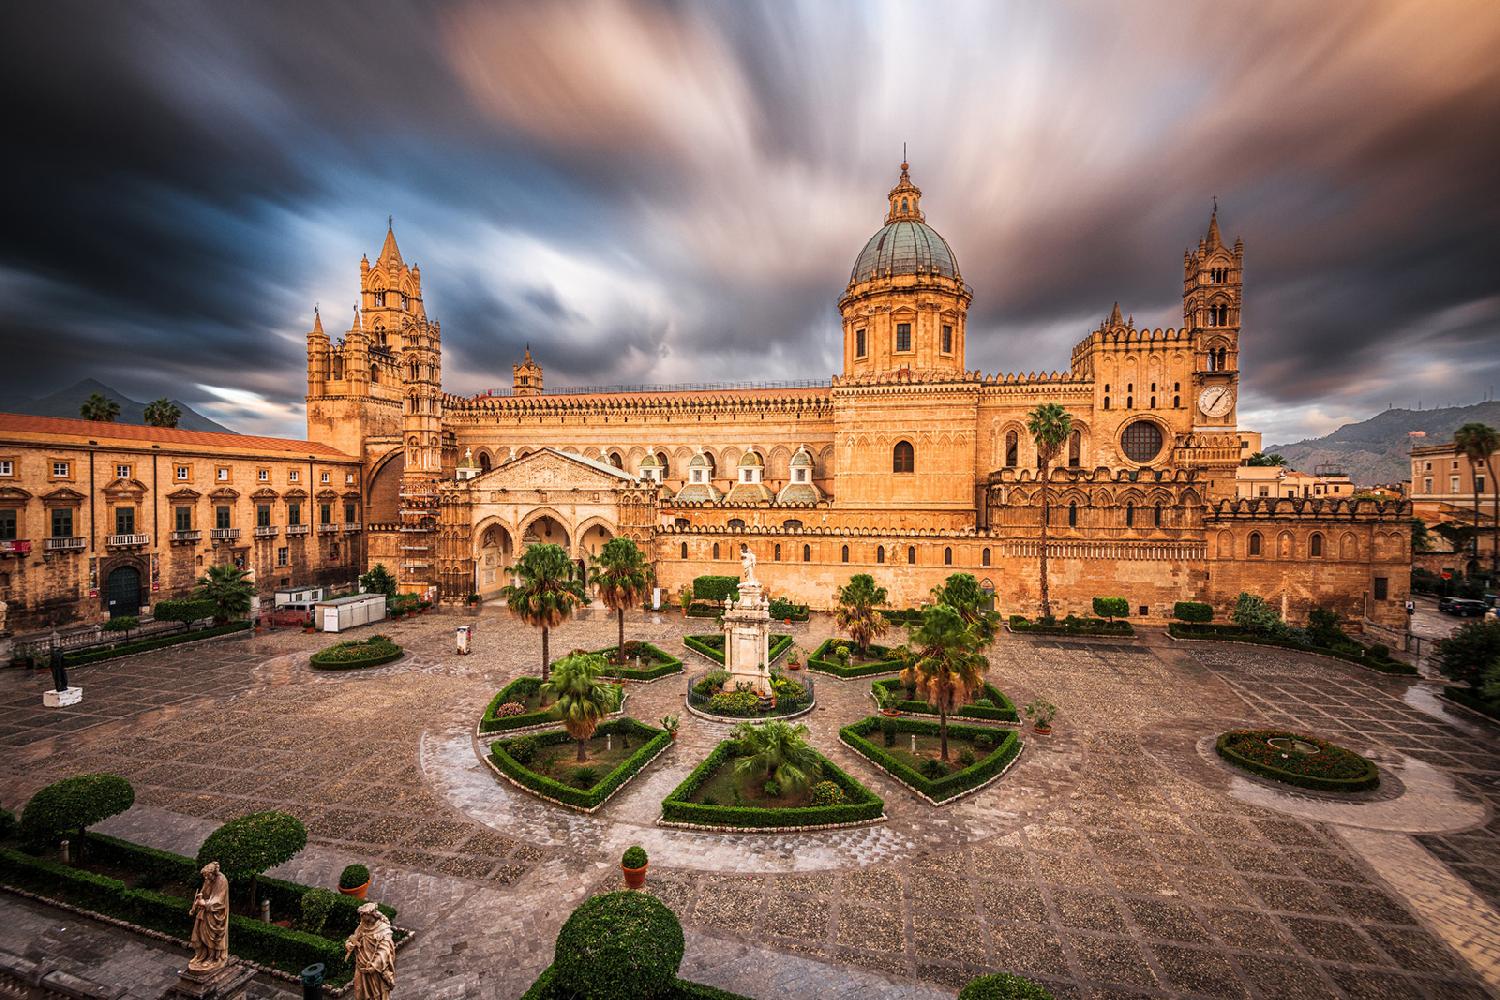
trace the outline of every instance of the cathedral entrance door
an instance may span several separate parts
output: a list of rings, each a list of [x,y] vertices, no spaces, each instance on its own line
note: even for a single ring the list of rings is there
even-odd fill
[[[108,574],[106,585],[106,607],[111,618],[138,615],[140,608],[140,596],[141,574],[135,566],[118,566]]]

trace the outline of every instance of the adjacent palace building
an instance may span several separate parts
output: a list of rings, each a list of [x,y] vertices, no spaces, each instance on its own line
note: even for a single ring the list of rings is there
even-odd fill
[[[36,440],[25,418],[0,418],[0,494],[28,548],[0,565],[13,611],[67,598],[95,617],[117,568],[128,564],[163,592],[184,587],[219,539],[171,542],[161,533],[226,526],[280,532],[264,540],[247,531],[223,549],[250,561],[269,590],[286,564],[313,576],[383,561],[409,591],[434,591],[444,602],[497,594],[525,545],[553,541],[583,560],[616,534],[635,538],[654,559],[660,584],[670,590],[703,573],[737,573],[740,547],[749,546],[770,592],[824,609],[852,573],[874,573],[898,608],[919,604],[947,574],[970,571],[994,592],[999,611],[1037,612],[1043,489],[1025,415],[1040,402],[1062,403],[1076,426],[1050,478],[1049,570],[1055,612],[1086,612],[1094,595],[1124,596],[1142,617],[1164,619],[1178,600],[1207,600],[1224,613],[1242,590],[1263,595],[1295,620],[1321,604],[1356,620],[1403,623],[1410,568],[1409,505],[1341,497],[1242,497],[1235,479],[1247,439],[1236,427],[1244,245],[1223,243],[1217,219],[1183,259],[1183,327],[1140,330],[1116,308],[1076,345],[1064,372],[987,375],[964,367],[971,290],[948,243],[928,223],[904,163],[881,226],[859,252],[839,300],[844,368],[825,384],[756,388],[545,391],[542,369],[527,352],[509,392],[462,398],[442,391],[441,324],[426,317],[419,268],[406,265],[390,231],[376,260],[361,260],[361,305],[338,341],[316,319],[307,339],[307,435],[311,443],[243,438],[236,457],[217,457],[228,441],[167,441],[147,428],[130,448],[98,425],[54,429],[56,445]],[[123,490],[151,497],[134,523],[111,521]],[[62,488],[79,520],[46,534]],[[292,550],[291,527],[340,525]],[[65,441],[78,471],[50,476]],[[120,549],[119,536],[149,535],[143,546]]]

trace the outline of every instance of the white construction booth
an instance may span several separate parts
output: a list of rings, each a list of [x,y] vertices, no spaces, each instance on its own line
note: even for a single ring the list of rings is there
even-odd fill
[[[319,629],[326,632],[340,632],[347,629],[380,621],[386,619],[386,598],[384,594],[360,594],[318,602],[314,608],[314,621]]]

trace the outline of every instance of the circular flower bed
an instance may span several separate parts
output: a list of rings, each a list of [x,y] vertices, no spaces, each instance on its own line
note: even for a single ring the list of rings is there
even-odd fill
[[[1283,730],[1233,730],[1220,735],[1214,748],[1220,757],[1234,765],[1259,776],[1313,790],[1335,792],[1352,792],[1373,789],[1379,785],[1379,773],[1373,762],[1351,751],[1315,737]]]
[[[351,640],[340,642],[312,654],[310,662],[315,669],[326,670],[348,670],[376,666],[394,661],[403,655],[403,648],[384,635],[376,635],[364,640]]]

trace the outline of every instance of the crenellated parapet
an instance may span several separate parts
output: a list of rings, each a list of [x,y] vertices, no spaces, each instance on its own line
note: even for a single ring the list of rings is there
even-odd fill
[[[1318,521],[1357,521],[1408,522],[1413,514],[1410,501],[1402,499],[1342,498],[1266,497],[1226,499],[1211,505],[1204,514],[1207,521],[1226,522],[1283,519]]]
[[[1168,468],[1162,469],[1144,468],[1124,469],[1099,466],[1092,469],[1070,468],[1055,468],[1050,471],[1049,483],[1057,487],[1079,484],[1193,484],[1199,482],[1198,470],[1189,468]],[[1042,480],[1041,471],[1028,468],[1004,468],[990,473],[989,480],[991,485],[1014,484],[1040,484]]]
[[[828,388],[796,389],[720,390],[650,393],[546,394],[518,396],[489,395],[469,397],[445,394],[444,409],[453,424],[479,424],[505,419],[633,418],[657,420],[755,416],[787,416],[808,419],[832,418],[832,407]]]

